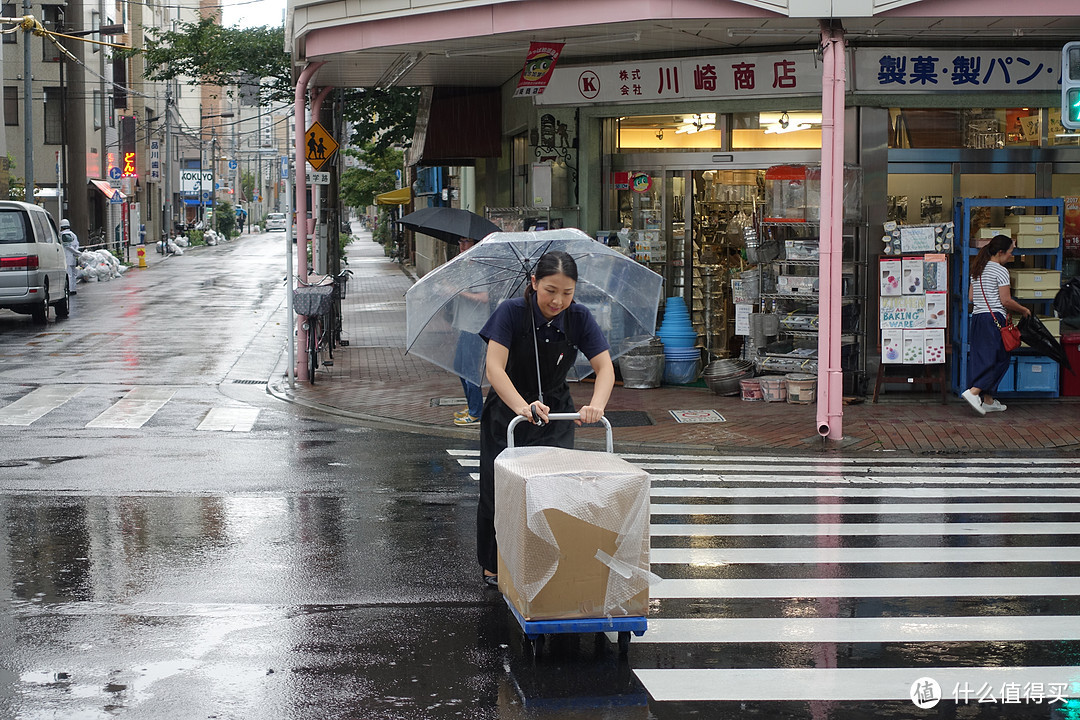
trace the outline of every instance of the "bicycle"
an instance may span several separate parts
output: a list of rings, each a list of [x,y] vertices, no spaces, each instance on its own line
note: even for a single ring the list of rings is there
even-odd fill
[[[316,371],[321,363],[324,367],[333,367],[333,349],[339,344],[342,327],[340,316],[334,297],[344,298],[348,277],[352,274],[351,270],[344,269],[336,276],[324,276],[313,282],[298,281],[298,285],[293,292],[293,303],[296,314],[304,316],[303,328],[307,334],[307,341],[305,351],[308,355],[307,371],[309,383],[314,384]]]

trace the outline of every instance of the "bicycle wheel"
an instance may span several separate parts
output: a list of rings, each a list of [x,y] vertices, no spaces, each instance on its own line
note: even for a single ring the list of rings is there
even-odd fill
[[[315,375],[318,363],[318,351],[319,335],[321,331],[317,316],[309,316],[307,324],[308,328],[307,344],[308,360],[308,380],[310,384],[315,384]]]

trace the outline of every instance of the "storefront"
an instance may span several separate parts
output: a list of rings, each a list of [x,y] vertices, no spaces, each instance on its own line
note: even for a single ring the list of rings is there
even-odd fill
[[[769,167],[819,164],[821,141],[821,72],[812,49],[791,51],[609,63],[559,68],[529,118],[527,157],[534,158],[529,176],[553,184],[542,193],[552,201],[545,209],[549,225],[574,224],[604,240],[616,243],[665,277],[665,295],[684,297],[704,346],[714,358],[743,354],[752,338],[739,300],[750,300],[755,310],[814,316],[812,303],[795,310],[774,284],[779,277],[794,278],[784,291],[815,272],[815,257],[784,258],[786,267],[761,274],[755,243],[814,240],[817,234],[813,197],[797,225],[766,213]],[[923,224],[952,221],[956,200],[967,197],[1030,198],[1080,196],[1080,140],[1060,128],[1057,87],[1061,54],[1052,50],[857,48],[850,51],[845,161],[858,169],[858,205],[844,215],[844,369],[851,372],[850,388],[862,393],[880,354],[879,296],[869,272],[882,254],[883,223]],[[816,343],[813,332],[790,333],[792,351],[812,357]],[[731,281],[758,275],[764,285],[746,299],[733,294]],[[979,227],[1003,223],[1004,208],[973,219]]]

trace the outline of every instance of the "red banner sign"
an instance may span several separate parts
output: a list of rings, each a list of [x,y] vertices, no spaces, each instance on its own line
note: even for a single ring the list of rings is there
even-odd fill
[[[539,95],[543,93],[551,77],[556,63],[564,44],[558,43],[532,42],[515,92],[514,97],[526,97]]]

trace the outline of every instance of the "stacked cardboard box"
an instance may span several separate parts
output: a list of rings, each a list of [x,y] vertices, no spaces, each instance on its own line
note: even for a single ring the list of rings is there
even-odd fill
[[[496,531],[499,548],[499,589],[527,621],[616,616],[644,616],[648,610],[649,564],[650,477],[646,472],[611,454],[544,447],[508,448],[495,461]]]

